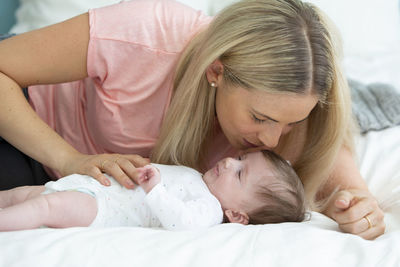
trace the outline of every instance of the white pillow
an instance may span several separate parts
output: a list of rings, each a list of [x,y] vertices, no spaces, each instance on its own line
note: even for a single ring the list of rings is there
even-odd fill
[[[16,23],[10,30],[11,33],[21,33],[46,26],[68,19],[72,17],[88,11],[89,9],[108,5],[120,2],[122,0],[19,0],[20,4],[16,12]]]

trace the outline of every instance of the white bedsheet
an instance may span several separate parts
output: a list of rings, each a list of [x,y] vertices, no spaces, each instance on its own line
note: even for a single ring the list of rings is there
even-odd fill
[[[200,266],[204,267],[213,266],[308,266],[338,266],[342,267],[353,266],[376,266],[383,267],[400,265],[400,126],[393,128],[378,132],[372,132],[358,139],[357,148],[361,171],[371,189],[385,208],[387,227],[387,232],[375,241],[367,241],[353,235],[341,233],[334,222],[321,214],[313,213],[311,221],[300,223],[286,223],[274,225],[254,226],[245,226],[234,224],[219,225],[209,229],[191,232],[170,232],[158,229],[130,228],[111,228],[101,229],[81,228],[59,229],[42,229],[16,232],[0,233],[0,266],[30,266],[64,266],[68,267],[79,266],[175,266]]]

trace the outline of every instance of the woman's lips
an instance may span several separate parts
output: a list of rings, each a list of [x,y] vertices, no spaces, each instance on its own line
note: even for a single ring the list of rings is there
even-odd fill
[[[252,148],[259,147],[259,146],[249,142],[245,139],[244,138],[245,145],[250,148]]]
[[[245,145],[248,148],[244,151],[251,152],[261,150],[268,150],[272,151],[273,149],[274,148],[268,147],[266,146],[262,144],[263,145],[256,145],[247,141],[248,140],[244,139]],[[254,150],[254,148],[257,148],[257,150]],[[247,150],[248,149],[250,150]]]

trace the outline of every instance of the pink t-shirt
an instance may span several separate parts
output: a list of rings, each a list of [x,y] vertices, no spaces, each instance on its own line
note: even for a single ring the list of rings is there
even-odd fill
[[[88,154],[107,153],[138,154],[144,157],[148,157],[159,135],[160,128],[170,101],[175,67],[184,48],[193,36],[213,19],[180,3],[172,1],[135,0],[89,11],[90,35],[87,63],[89,77],[83,80],[62,84],[33,86],[29,87],[30,103],[42,119],[46,122],[69,143],[79,151]],[[226,152],[226,141],[219,144],[224,146],[218,154]],[[57,175],[50,170],[51,175]]]

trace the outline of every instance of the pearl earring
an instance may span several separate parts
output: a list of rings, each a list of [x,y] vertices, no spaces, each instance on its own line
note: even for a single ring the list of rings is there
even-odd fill
[[[211,87],[216,88],[217,86],[218,85],[214,82],[211,82],[210,86],[211,84]]]

